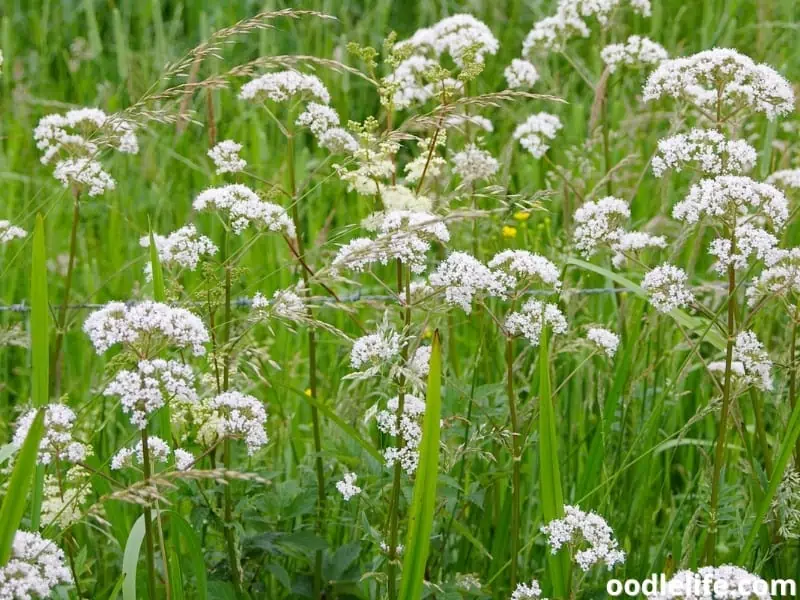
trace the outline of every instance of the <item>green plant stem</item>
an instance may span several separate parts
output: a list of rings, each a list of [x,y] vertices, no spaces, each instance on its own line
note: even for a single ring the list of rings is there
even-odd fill
[[[77,596],[79,599],[83,597],[79,579],[75,565],[74,552],[72,545],[74,542],[74,538],[70,532],[65,532],[65,546],[69,564],[72,574]],[[57,458],[54,462],[59,490],[59,494],[62,504],[64,501],[64,487],[62,475],[60,467],[60,462]]]
[[[790,369],[789,376],[789,399],[792,410],[794,410],[797,400],[797,375],[796,352],[797,334],[798,324],[800,321],[800,299],[796,303],[792,321],[792,328],[790,348],[790,356],[789,365]],[[800,438],[795,443],[795,465],[800,465]]]
[[[507,392],[512,433],[512,491],[511,536],[511,546],[510,585],[510,589],[515,589],[517,582],[517,576],[520,528],[520,510],[521,458],[518,419],[513,381],[513,367],[514,363],[513,350],[513,338],[506,337],[506,366]]]
[[[79,202],[80,193],[77,187],[73,189],[73,212],[70,237],[69,255],[65,283],[65,291],[59,311],[54,347],[50,370],[52,379],[53,389],[52,397],[60,397],[61,376],[60,360],[66,324],[66,319],[72,283],[74,266],[77,248],[77,235],[80,213],[80,206]]]
[[[145,526],[145,537],[147,572],[147,581],[149,598],[156,598],[156,587],[155,556],[153,526],[149,504],[145,508],[144,518]],[[149,450],[148,435],[147,429],[143,428],[141,433],[142,449],[142,461],[143,465],[144,481],[147,486],[152,474]]]
[[[735,339],[735,321],[736,301],[735,297],[736,281],[735,267],[731,263],[728,267],[727,335],[725,376],[723,388],[722,408],[719,426],[719,432],[715,452],[710,505],[710,524],[706,540],[705,555],[705,563],[711,565],[715,565],[716,536],[717,532],[717,513],[721,480],[725,459],[725,448],[728,420],[730,411],[733,350]],[[735,251],[735,244],[731,252]]]

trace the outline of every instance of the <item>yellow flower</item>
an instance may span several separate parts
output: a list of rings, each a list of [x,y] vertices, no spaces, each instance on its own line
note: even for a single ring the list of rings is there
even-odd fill
[[[515,238],[517,234],[517,230],[515,227],[509,226],[503,226],[502,231],[502,236],[505,238]]]
[[[423,338],[426,339],[430,338],[433,334],[432,330],[428,327],[426,327],[423,332]]]
[[[307,388],[304,393],[305,393],[306,396],[311,397],[312,395],[312,390],[309,388]]]
[[[518,221],[523,222],[528,220],[530,216],[530,212],[528,211],[519,211],[515,213],[514,212],[513,218]]]

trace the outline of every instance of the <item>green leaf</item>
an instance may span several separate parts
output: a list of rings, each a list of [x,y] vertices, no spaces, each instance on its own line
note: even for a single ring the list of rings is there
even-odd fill
[[[36,469],[39,445],[44,432],[44,412],[41,408],[34,418],[28,433],[18,454],[9,482],[6,494],[0,507],[0,566],[6,565],[11,555],[12,545],[26,506],[26,499],[30,486],[32,476]]]
[[[539,401],[540,405],[539,420],[539,473],[542,510],[545,523],[564,517],[564,504],[559,464],[558,445],[556,430],[556,417],[554,411],[549,366],[548,334],[544,330],[541,336],[539,354]],[[563,549],[555,555],[548,553],[547,559],[550,578],[556,598],[567,598],[569,566],[567,553]]]
[[[122,589],[123,584],[125,579],[124,575],[121,575],[117,581],[117,582],[109,595],[107,600],[117,600]]]
[[[427,386],[426,403],[417,474],[414,486],[399,598],[401,600],[419,600],[422,592],[426,564],[431,543],[430,539],[435,509],[438,474],[441,407],[441,348],[438,330],[434,333]]]
[[[145,535],[145,520],[144,515],[141,515],[134,524],[130,532],[124,549],[122,570],[124,579],[123,588],[123,600],[136,600],[136,577],[139,558],[141,548]]]
[[[170,516],[170,526],[179,537],[183,538],[195,576],[197,591],[197,598],[205,600],[208,596],[208,589],[206,569],[201,543],[197,537],[195,531],[187,521],[175,511],[169,510],[160,514]],[[170,571],[171,575],[175,578],[174,573]]]

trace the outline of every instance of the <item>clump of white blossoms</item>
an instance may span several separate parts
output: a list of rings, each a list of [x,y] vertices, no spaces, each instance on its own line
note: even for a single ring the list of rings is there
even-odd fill
[[[601,245],[611,246],[620,240],[624,232],[623,226],[630,217],[630,209],[628,203],[611,195],[594,202],[586,202],[577,209],[574,215],[574,219],[577,224],[574,234],[576,247],[584,257],[588,258],[594,255]]]
[[[235,173],[243,171],[247,165],[246,160],[240,157],[238,153],[242,150],[242,145],[232,140],[228,139],[218,143],[207,152],[216,167],[216,172],[218,175],[226,173]]]
[[[754,306],[758,299],[764,297],[781,297],[791,293],[800,294],[800,248],[793,248],[788,250],[777,250],[773,253],[771,265],[762,271],[756,281],[747,289],[748,305]]]
[[[668,54],[664,47],[646,37],[632,35],[623,43],[608,45],[601,50],[601,58],[612,74],[622,65],[633,67],[656,65],[668,58]]]
[[[529,584],[523,583],[518,584],[512,593],[511,600],[548,600],[541,597],[542,592],[538,581],[532,580]]]
[[[524,250],[505,250],[496,254],[488,263],[489,269],[500,270],[510,277],[507,281],[511,287],[516,287],[522,283],[527,287],[532,283],[540,282],[557,290],[561,289],[560,272],[554,263],[541,255]]]
[[[178,448],[174,450],[175,465],[177,470],[182,471],[189,470],[194,464],[196,459],[191,453],[186,450],[181,448]]]
[[[752,331],[743,331],[737,334],[733,350],[733,359],[741,363],[744,371],[745,382],[765,391],[771,391],[773,387],[773,381],[771,373],[772,363],[763,345]]]
[[[307,320],[308,314],[306,305],[304,300],[297,292],[299,288],[277,289],[269,300],[260,292],[255,295],[252,301],[252,308],[264,316],[276,318],[291,322],[303,322]]]
[[[348,132],[344,129],[339,127],[334,127],[327,130],[320,135],[317,140],[320,147],[329,151],[334,154],[353,154],[359,149],[359,145],[356,139]]]
[[[731,565],[724,565],[717,567],[702,567],[696,571],[686,570],[679,571],[664,585],[664,589],[651,597],[655,600],[689,600],[697,598],[706,598],[717,597],[729,600],[767,600],[771,598],[769,584],[761,578],[739,567]]]
[[[780,258],[780,252],[776,250],[778,239],[770,233],[749,223],[745,223],[735,228],[733,236],[735,240],[735,252],[733,248],[733,242],[729,239],[720,238],[712,241],[709,250],[710,255],[717,257],[718,261],[715,266],[715,270],[721,275],[725,274],[729,265],[739,270],[747,268],[748,260],[751,256],[771,264]]]
[[[81,520],[83,516],[83,507],[92,491],[88,481],[88,473],[83,467],[75,466],[66,471],[63,477],[64,481],[70,482],[71,487],[64,489],[57,476],[48,474],[44,477],[43,496],[41,508],[41,521],[46,526],[54,525],[60,528],[65,529]]]
[[[13,225],[7,220],[0,220],[0,243],[6,243],[18,238],[22,238],[26,237],[27,233],[24,229]]]
[[[44,421],[44,433],[39,445],[38,463],[47,465],[61,461],[76,463],[83,461],[90,452],[90,447],[74,438],[74,431],[77,417],[73,410],[63,404],[51,403],[45,408]],[[16,448],[21,448],[38,411],[30,410],[21,417],[17,424],[11,444]]]
[[[314,102],[310,102],[307,106],[305,111],[300,114],[296,121],[296,125],[309,128],[314,136],[319,137],[328,130],[338,126],[340,122],[339,115],[334,109],[327,105]]]
[[[357,475],[354,473],[345,473],[342,479],[336,483],[336,487],[343,497],[344,501],[348,501],[355,496],[361,493],[362,489],[356,485]]]
[[[592,327],[587,332],[587,339],[592,342],[610,358],[611,358],[616,354],[620,340],[619,336],[604,328]]]
[[[474,144],[470,144],[463,150],[457,153],[453,157],[453,171],[462,178],[463,183],[470,183],[478,180],[487,179],[494,175],[499,169],[499,162],[488,152],[479,148]]]
[[[396,141],[381,139],[371,131],[360,131],[358,147],[352,152],[352,163],[357,168],[349,169],[343,165],[333,164],[334,168],[342,180],[348,184],[348,189],[355,191],[359,194],[372,196],[380,194],[383,185],[395,172],[394,158],[400,147]]]
[[[163,266],[168,267],[173,264],[194,271],[202,257],[215,254],[218,250],[215,244],[206,236],[199,234],[195,226],[190,224],[180,228],[166,236],[155,234],[153,236],[159,259]],[[150,236],[141,236],[140,245],[145,248],[150,248]],[[145,272],[148,280],[152,280],[152,265],[149,261],[145,267]]]
[[[687,57],[664,61],[650,75],[644,87],[643,98],[646,102],[667,96],[686,101],[705,111],[715,112],[719,109],[725,109],[724,117],[744,108],[763,113],[771,120],[794,109],[794,93],[790,84],[778,73],[768,65],[760,64],[732,49],[711,49]]]
[[[557,133],[562,127],[561,121],[554,115],[545,112],[541,112],[531,116],[523,123],[517,126],[513,133],[513,138],[519,141],[522,147],[530,153],[533,157],[538,159],[542,157],[549,148],[549,141],[555,139]]]
[[[98,353],[103,353],[116,344],[122,344],[136,349],[139,356],[150,356],[150,350],[166,344],[179,349],[189,348],[196,357],[205,353],[205,344],[210,340],[208,331],[200,318],[186,309],[179,308],[156,302],[147,301],[129,307],[120,302],[110,302],[103,308],[91,314],[85,322],[83,328]]]
[[[296,234],[294,223],[283,208],[276,204],[261,199],[253,190],[242,184],[231,184],[225,186],[206,189],[195,198],[193,206],[197,211],[214,210],[227,212],[232,229],[236,234],[240,234],[251,224],[264,228],[272,232],[282,233],[294,238]]]
[[[428,376],[430,367],[430,362],[432,350],[432,346],[420,346],[415,351],[408,363],[408,369],[412,376],[421,383],[425,383],[422,380]]]
[[[268,99],[279,103],[299,98],[313,98],[325,104],[330,103],[330,95],[326,87],[318,77],[293,70],[267,73],[244,84],[239,92],[239,98],[243,100],[260,101]]]
[[[439,147],[444,148],[446,145],[447,137],[446,132],[442,130],[436,138],[422,138],[417,141],[417,145],[419,149],[419,154],[404,166],[406,184],[417,184],[425,175],[427,182],[436,181],[444,172],[447,162],[444,158],[435,152]],[[381,196],[386,204],[385,191],[388,188],[384,187],[381,191]]]
[[[88,188],[88,196],[93,197],[102,195],[107,191],[113,191],[116,187],[116,182],[102,167],[99,162],[85,157],[65,159],[57,163],[54,172],[54,177],[66,188],[73,187]]]
[[[217,412],[217,434],[221,437],[240,438],[245,441],[249,455],[253,455],[256,451],[268,443],[268,437],[265,429],[267,418],[266,411],[262,403],[254,397],[237,391],[228,391],[218,395],[211,401],[210,407]]]
[[[509,65],[505,68],[504,73],[505,78],[510,89],[528,88],[533,87],[539,78],[538,72],[533,64],[529,61],[522,59],[513,59]]]
[[[547,537],[547,542],[553,554],[557,553],[564,545],[568,546],[573,557],[583,571],[587,571],[597,564],[604,564],[610,571],[615,565],[625,563],[625,553],[621,550],[611,528],[603,518],[593,512],[584,512],[577,506],[565,505],[564,510],[565,514],[564,518],[553,520],[540,529]]]
[[[416,396],[406,393],[404,400],[402,414],[398,420],[399,397],[394,397],[387,401],[387,409],[377,412],[376,417],[378,429],[383,433],[393,437],[399,437],[402,443],[401,447],[389,447],[384,450],[384,457],[386,461],[387,467],[391,468],[395,463],[399,463],[404,471],[412,476],[416,470],[419,457],[418,449],[422,436],[422,428],[420,422],[425,412],[425,401]]]
[[[398,211],[425,212],[429,212],[432,208],[433,203],[429,197],[416,193],[408,187],[401,185],[393,185],[382,188],[381,193],[381,199],[387,212]],[[377,213],[381,219],[378,223],[378,226],[387,213]]]
[[[658,236],[643,232],[632,231],[628,232],[626,231],[619,237],[618,241],[611,244],[611,248],[614,252],[612,259],[612,263],[616,268],[620,268],[626,261],[626,253],[639,251],[654,248],[664,248],[668,245],[664,236]]]
[[[555,304],[542,302],[532,298],[526,302],[519,311],[512,312],[507,315],[504,325],[508,335],[521,335],[534,347],[539,345],[542,333],[546,326],[550,327],[554,334],[562,334],[566,332],[568,327],[567,321],[560,309]]]
[[[404,343],[401,335],[384,323],[377,332],[363,336],[355,340],[350,355],[350,363],[352,368],[359,369],[367,368],[365,374],[375,374],[384,366],[391,364],[399,355]]]
[[[174,399],[183,403],[192,403],[197,401],[197,395],[194,389],[194,374],[191,367],[176,360],[153,359],[139,361],[137,371],[125,370],[118,371],[114,379],[103,392],[105,396],[119,396],[123,411],[130,416],[131,422],[140,429],[144,429],[147,425],[149,417],[163,406]]]
[[[495,55],[499,47],[499,42],[485,24],[470,14],[455,14],[438,22],[431,27],[417,30],[412,37],[396,44],[395,49],[410,47],[414,55],[431,56],[437,59],[443,54],[448,54],[459,67],[463,66],[463,60],[467,51],[473,51],[477,61],[482,63],[486,54]]]
[[[9,561],[0,568],[0,597],[4,600],[28,600],[50,598],[56,586],[73,584],[73,580],[70,570],[66,565],[63,551],[51,540],[43,538],[39,533],[17,530],[14,536]]]
[[[132,448],[121,448],[112,458],[110,466],[111,470],[120,470],[127,467],[133,466],[133,464],[144,464],[144,457],[143,444],[141,440]],[[150,436],[148,439],[148,447],[149,461],[156,463],[167,463],[170,453],[170,448],[167,442],[161,438],[156,436]]]
[[[744,140],[729,140],[719,131],[694,128],[688,134],[679,134],[659,140],[657,152],[652,161],[653,174],[659,178],[669,169],[674,169],[679,172],[686,166],[692,166],[707,175],[738,175],[750,171],[756,162],[757,154],[754,148]]]
[[[392,73],[383,79],[389,88],[395,88],[392,97],[392,103],[396,109],[405,109],[414,104],[423,104],[433,96],[434,88],[425,82],[425,74],[438,65],[436,60],[419,55],[413,54],[397,65]]]
[[[473,299],[477,295],[496,296],[505,299],[509,288],[513,283],[506,274],[491,269],[469,254],[462,252],[454,252],[443,261],[439,265],[429,278],[429,284],[434,288],[444,289],[445,300],[448,304],[458,306],[468,314],[471,312]]]
[[[773,172],[767,177],[766,182],[768,183],[784,189],[800,189],[800,169],[786,169]]]
[[[668,313],[674,309],[683,307],[694,300],[694,296],[687,286],[688,282],[688,277],[685,271],[671,264],[665,263],[648,272],[645,276],[642,285],[655,309],[663,313]]]

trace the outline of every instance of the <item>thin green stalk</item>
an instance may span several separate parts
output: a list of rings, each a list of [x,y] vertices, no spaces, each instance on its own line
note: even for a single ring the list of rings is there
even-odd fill
[[[75,564],[74,553],[72,546],[74,539],[70,532],[65,532],[65,546],[69,564],[75,586],[77,596],[80,600],[83,596]],[[56,474],[59,491],[59,495],[62,503],[64,502],[64,488],[63,479],[60,467],[60,461],[56,458],[55,463]]]
[[[800,299],[796,304],[793,316],[790,350],[790,357],[789,364],[790,368],[789,379],[789,399],[792,410],[794,410],[797,400],[797,379],[796,348],[798,323],[800,323]],[[797,439],[795,447],[795,465],[800,465],[800,439]]]
[[[149,598],[156,598],[156,584],[155,561],[154,536],[150,507],[149,505],[145,507],[144,520],[145,518],[145,540],[147,572],[147,581]],[[143,465],[144,481],[147,486],[152,474],[151,468],[147,428],[143,428],[141,433],[142,449],[142,461]]]
[[[507,390],[512,433],[512,493],[511,544],[510,589],[515,589],[517,582],[517,576],[520,528],[520,505],[521,465],[520,436],[513,380],[513,367],[514,363],[513,350],[513,338],[507,336],[506,343],[506,368]]]

